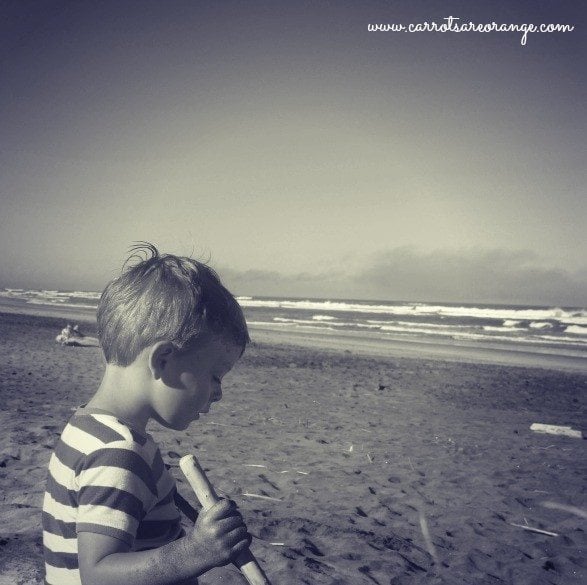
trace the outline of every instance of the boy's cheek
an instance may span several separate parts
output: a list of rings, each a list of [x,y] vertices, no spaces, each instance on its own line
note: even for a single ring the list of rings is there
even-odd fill
[[[191,372],[185,372],[179,375],[179,379],[185,390],[187,390],[186,397],[191,407],[198,409],[204,406],[204,405],[208,400],[208,395],[206,392],[206,388],[199,384],[197,379]]]
[[[186,389],[191,391],[195,391],[197,383],[195,376],[189,372],[182,372],[179,377],[180,381]]]

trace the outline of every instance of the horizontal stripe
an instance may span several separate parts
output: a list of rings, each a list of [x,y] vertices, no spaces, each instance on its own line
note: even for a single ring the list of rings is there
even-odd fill
[[[76,534],[76,522],[66,522],[53,516],[44,509],[42,513],[42,522],[43,530],[50,533],[63,536],[65,538],[75,538]]]
[[[68,570],[66,569],[54,567],[50,565],[46,565],[46,582],[50,585],[81,585],[81,580],[79,572],[79,569]]]
[[[79,486],[80,492],[83,488],[91,486],[100,487],[106,489],[119,489],[132,494],[142,502],[142,507],[146,511],[151,509],[156,500],[155,496],[141,478],[135,475],[130,471],[114,467],[98,467],[82,472],[79,477]]]
[[[161,478],[165,468],[159,449],[157,449],[153,457],[151,465],[153,476],[157,484],[158,484]]]
[[[62,536],[43,530],[43,545],[55,553],[61,553],[61,552],[78,554],[78,547],[76,533],[74,532],[73,538],[65,538]]]
[[[129,428],[132,437],[135,442],[142,446],[144,446],[147,442],[147,438],[141,435],[136,431],[132,428]]]
[[[59,503],[52,497],[50,493],[46,492],[43,505],[43,510],[48,513],[56,519],[62,520],[65,522],[75,522],[76,518],[76,509]]]
[[[133,441],[129,426],[112,414],[98,413],[98,412],[91,415],[100,423],[110,428],[114,432],[121,435],[123,441],[130,443],[134,442]]]
[[[103,524],[82,522],[77,524],[77,533],[86,532],[101,534],[115,538],[122,541],[131,546],[134,541],[134,536],[128,532],[111,526],[104,526]]]
[[[161,500],[168,496],[169,493],[176,485],[174,478],[170,475],[168,471],[164,470],[162,475],[157,484],[157,493]]]
[[[46,485],[46,490],[56,502],[71,507],[77,507],[77,491],[69,489],[65,486],[59,483],[52,474],[49,474]]]
[[[167,520],[165,521],[173,520],[180,517],[179,511],[173,502],[171,504],[159,507],[156,507],[149,511],[147,515],[144,518],[145,521],[150,521],[154,520],[161,521]]]
[[[76,480],[76,474],[75,470],[65,465],[58,457],[55,452],[50,458],[49,467],[49,474],[58,479],[59,483],[70,488],[74,487]]]
[[[93,506],[98,505],[103,506],[120,511],[132,516],[139,521],[146,515],[141,500],[131,493],[122,489],[93,485],[81,487],[79,492],[78,501],[80,506]]]
[[[122,441],[124,440],[124,436],[117,432],[98,418],[98,416],[93,416],[89,414],[78,414],[70,419],[70,425],[75,428],[81,431],[86,435],[92,436],[103,444]]]
[[[176,490],[176,486],[174,481],[173,484],[169,490],[166,496],[165,496],[157,502],[156,507],[162,506],[174,501],[174,497]]]
[[[144,446],[148,443],[155,443],[148,434],[144,435],[139,432],[126,422],[112,415],[101,413],[93,413],[92,416],[99,422],[107,426],[115,432],[120,434],[126,442],[136,442],[139,446]]]
[[[61,441],[65,443],[69,446],[79,451],[84,455],[86,455],[103,447],[104,443],[99,439],[91,434],[77,427],[71,422],[69,423],[64,430],[61,436]]]
[[[99,505],[87,506],[83,505],[78,508],[78,532],[80,524],[86,524],[101,525],[105,527],[109,527],[118,529],[128,533],[134,538],[140,521],[125,512]]]
[[[154,483],[151,468],[140,455],[130,449],[120,448],[104,448],[88,455],[83,462],[83,468],[79,474],[79,478],[80,485],[96,483],[92,481],[82,481],[82,474],[92,475],[91,470],[98,467],[109,468],[117,468],[130,472],[124,476],[132,475],[141,479],[144,484],[155,497],[157,496],[156,484]]]
[[[78,569],[78,554],[76,553],[54,552],[46,546],[43,547],[45,561],[47,564],[57,568],[74,569]]]
[[[58,441],[54,451],[55,455],[64,466],[72,470],[76,471],[79,464],[82,460],[84,456],[82,452],[66,443],[62,439]]]

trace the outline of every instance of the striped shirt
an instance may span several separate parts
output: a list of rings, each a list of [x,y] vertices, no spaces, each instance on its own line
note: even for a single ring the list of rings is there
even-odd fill
[[[176,487],[174,479],[165,467],[158,447],[150,435],[140,433],[113,415],[97,409],[80,408],[72,417],[65,428],[50,459],[47,483],[43,506],[43,539],[47,585],[81,585],[78,563],[78,533],[84,531],[107,535],[121,540],[129,545],[133,551],[156,548],[174,540],[181,535],[180,516],[174,501]]]

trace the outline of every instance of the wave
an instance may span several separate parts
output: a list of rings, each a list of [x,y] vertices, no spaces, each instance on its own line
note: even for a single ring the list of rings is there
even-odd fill
[[[549,345],[551,349],[559,347],[566,352],[571,344],[576,351],[584,354],[587,342],[587,311],[580,309],[484,306],[462,306],[434,303],[381,303],[366,301],[297,300],[289,299],[262,299],[240,295],[237,299],[243,308],[249,325],[295,331],[321,332],[325,335],[339,334],[360,335],[378,340],[392,339],[424,341],[428,339],[443,343],[465,340],[492,343],[504,342],[513,347],[531,343],[537,347]],[[0,296],[24,304],[52,306],[62,310],[95,311],[101,294],[93,291],[68,291],[7,288],[0,291]]]
[[[469,317],[483,319],[496,319],[513,321],[526,320],[533,321],[556,320],[562,323],[587,325],[587,311],[583,309],[563,309],[558,307],[548,308],[525,308],[457,306],[418,303],[398,304],[371,304],[367,302],[355,302],[333,301],[261,299],[252,298],[241,302],[242,307],[259,308],[274,308],[294,310],[301,310],[360,313],[369,314],[382,314],[403,316]]]
[[[304,325],[310,325],[319,326],[322,320],[296,319],[290,318],[274,317],[272,321],[277,322]],[[322,327],[329,327],[333,326],[338,327],[350,327],[356,324],[353,323],[345,322],[338,322],[326,321]]]
[[[26,301],[26,304],[40,305],[45,306],[53,306],[66,307],[74,309],[81,309],[96,310],[97,305],[93,304],[75,303],[70,303],[66,302],[66,299],[61,300],[57,299],[56,300],[34,299],[30,299]]]
[[[56,298],[52,299],[48,298],[44,299],[38,299],[34,298],[26,301],[28,305],[29,304],[50,305],[58,304],[63,305],[67,305],[66,299]]]
[[[0,297],[7,297],[27,299],[30,298],[36,298],[52,300],[63,299],[78,299],[99,300],[102,294],[100,293],[89,291],[66,291],[68,292],[53,290],[42,290],[5,288],[7,289],[0,291]]]
[[[307,319],[290,319],[277,317],[270,321],[247,320],[249,326],[260,326],[283,329],[291,328],[306,331],[315,331],[327,334],[334,332],[358,333],[362,328],[370,328],[375,339],[402,339],[416,341],[422,341],[432,338],[457,341],[478,341],[487,343],[498,342],[520,347],[527,345],[542,347],[573,349],[577,351],[582,355],[587,345],[587,340],[563,335],[537,335],[526,329],[519,329],[527,334],[525,335],[509,328],[493,328],[493,333],[486,332],[486,327],[468,327],[469,331],[464,331],[460,328],[445,327],[442,331],[436,328],[422,326],[415,328],[410,326],[388,325],[379,325],[360,323],[328,322],[322,323]]]
[[[565,333],[570,333],[576,335],[587,335],[587,327],[576,325],[571,325],[567,327],[566,326]]]
[[[298,327],[311,327],[315,329],[346,330],[366,328],[385,333],[396,333],[415,336],[426,335],[459,338],[494,340],[505,340],[515,342],[533,342],[541,339],[566,343],[583,343],[584,340],[560,335],[533,335],[531,330],[521,327],[516,328],[499,326],[485,326],[481,327],[462,325],[443,325],[424,323],[377,321],[373,320],[369,323],[347,322],[339,321],[333,322],[329,321],[321,324],[309,319],[300,319],[280,317],[274,317],[272,321],[248,321],[249,324],[289,326]],[[587,328],[582,328],[581,334],[587,335]],[[519,335],[524,331],[527,335]]]
[[[434,329],[436,328],[420,327],[416,329],[412,327],[401,326],[395,325],[384,325],[380,327],[380,331],[389,332],[420,334],[438,335],[445,336],[451,336],[456,335],[457,331],[450,328],[444,330]]]
[[[533,322],[554,321],[567,325],[587,325],[587,311],[583,309],[566,309],[558,307],[544,308],[528,308],[461,306],[417,302],[409,303],[374,303],[367,301],[339,301],[323,300],[261,299],[249,296],[237,296],[237,300],[244,308],[259,308],[313,311],[315,320],[331,320],[337,318],[330,314],[339,312],[416,317],[446,317],[502,320],[505,327],[517,327],[520,321],[529,321]],[[96,301],[100,299],[101,293],[92,291],[27,290],[16,288],[7,288],[0,292],[0,296],[27,298],[44,298],[51,299],[64,298]]]
[[[483,326],[483,331],[501,332],[505,333],[509,332],[518,331],[527,331],[527,329],[523,327],[505,326]]]
[[[398,321],[381,320],[365,320],[371,324],[376,324],[384,326],[395,325],[401,325],[406,327],[415,328],[422,328],[420,327],[428,328],[428,327],[440,329],[452,328],[456,329],[461,328],[470,328],[470,325],[446,324],[438,324],[427,322]]]
[[[464,333],[455,335],[455,339],[477,339],[487,341],[497,341],[495,340],[521,343],[559,345],[575,345],[585,343],[587,344],[587,340],[583,340],[569,337],[543,335],[535,337],[526,336],[515,338],[508,336],[495,335],[491,336],[475,333]]]

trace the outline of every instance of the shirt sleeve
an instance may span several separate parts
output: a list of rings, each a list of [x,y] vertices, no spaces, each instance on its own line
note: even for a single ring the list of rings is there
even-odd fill
[[[77,476],[78,484],[78,513],[76,527],[77,532],[90,532],[103,534],[119,539],[132,546],[136,537],[138,525],[157,500],[157,491],[151,468],[133,445],[119,445],[94,451],[85,458]]]

